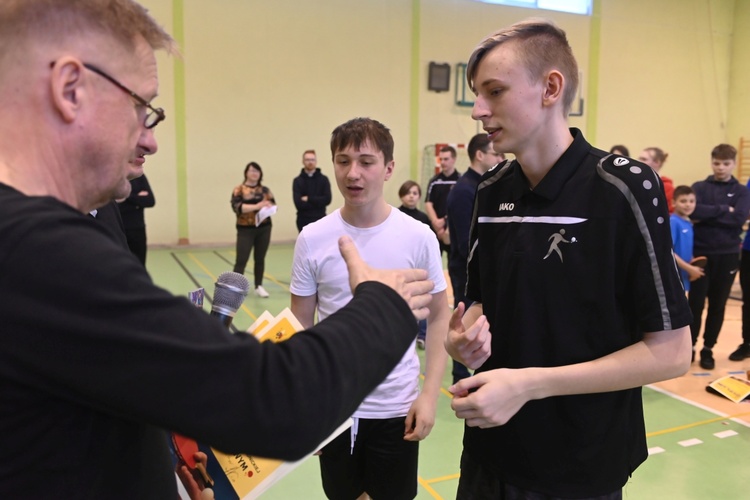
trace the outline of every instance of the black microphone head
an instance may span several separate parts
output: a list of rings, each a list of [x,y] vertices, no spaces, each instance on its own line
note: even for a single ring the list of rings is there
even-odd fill
[[[248,280],[244,275],[233,272],[224,272],[219,276],[215,285],[214,295],[212,307],[212,312],[218,312],[232,317],[241,306],[250,289],[250,284]]]

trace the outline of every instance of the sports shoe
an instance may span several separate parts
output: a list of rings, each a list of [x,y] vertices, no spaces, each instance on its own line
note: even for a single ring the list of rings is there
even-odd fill
[[[729,356],[729,360],[736,361],[741,361],[747,358],[750,358],[750,344],[743,343],[733,352]]]
[[[417,348],[424,350],[425,348],[425,340],[420,338],[417,338],[416,343]]]
[[[713,370],[715,367],[715,361],[712,354],[712,350],[704,347],[700,352],[700,360],[699,364],[702,369],[709,370]]]
[[[263,286],[257,286],[255,290],[255,294],[260,297],[263,298],[267,298],[269,297],[269,293],[265,290]]]

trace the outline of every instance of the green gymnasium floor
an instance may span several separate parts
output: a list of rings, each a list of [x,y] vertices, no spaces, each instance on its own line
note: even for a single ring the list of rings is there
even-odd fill
[[[624,489],[624,498],[636,500],[737,500],[750,498],[750,404],[715,401],[723,411],[712,408],[715,396],[706,396],[709,404],[698,402],[665,390],[660,383],[659,387],[646,387],[643,392],[650,457],[636,472]],[[444,390],[439,402],[436,423],[431,435],[420,444],[419,485],[417,499],[454,499],[458,478],[463,423],[455,418],[450,408],[450,394]],[[181,296],[198,287],[204,287],[208,295],[212,296],[216,276],[233,268],[234,248],[208,248],[149,249],[147,267],[155,283]],[[267,258],[264,285],[271,297],[263,300],[251,293],[235,317],[234,325],[244,331],[264,309],[276,314],[289,305],[288,288],[293,249],[292,245],[272,245]],[[325,499],[320,483],[317,460],[313,456],[267,491],[261,498],[282,500],[301,499],[310,500]],[[709,374],[694,370],[672,383],[676,387],[685,384],[702,384],[724,374],[719,369],[723,367],[717,355],[717,372]],[[737,314],[728,306],[726,328],[737,330],[730,315]],[[736,363],[723,370],[748,370],[750,363]],[[447,368],[443,388],[450,386],[450,370]],[[252,258],[246,273],[252,284]],[[728,340],[730,351],[738,344]],[[203,308],[210,311],[210,304],[206,303]]]

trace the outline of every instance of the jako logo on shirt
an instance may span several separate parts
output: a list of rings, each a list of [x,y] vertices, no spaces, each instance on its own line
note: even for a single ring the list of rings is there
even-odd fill
[[[514,203],[501,203],[498,208],[498,211],[512,211],[514,208]]]

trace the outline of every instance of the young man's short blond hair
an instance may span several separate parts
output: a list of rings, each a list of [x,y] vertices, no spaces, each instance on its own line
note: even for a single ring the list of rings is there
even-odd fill
[[[517,41],[518,54],[533,81],[537,81],[543,78],[546,72],[555,69],[561,72],[565,80],[563,98],[563,109],[565,117],[569,113],[579,85],[578,66],[564,31],[548,20],[534,18],[522,21],[497,31],[490,35],[477,46],[471,55],[467,67],[466,74],[469,87],[474,89],[474,79],[479,64],[483,57],[494,48],[510,41]]]

